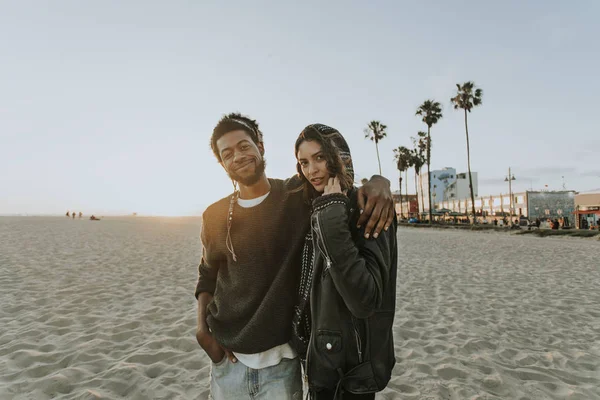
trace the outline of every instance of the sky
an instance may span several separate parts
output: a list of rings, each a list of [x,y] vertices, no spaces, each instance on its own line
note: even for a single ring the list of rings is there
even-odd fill
[[[257,119],[264,134],[268,177],[287,178],[295,173],[294,141],[303,127],[318,121],[335,127],[345,135],[352,151],[357,180],[379,173],[374,143],[364,138],[363,130],[372,119],[388,125],[387,136],[379,145],[382,173],[398,189],[398,175],[392,149],[411,145],[410,137],[426,127],[414,113],[423,100],[434,99],[442,103],[444,118],[432,128],[432,170],[450,166],[465,172],[467,163],[463,112],[454,110],[450,101],[456,90],[456,84],[471,80],[484,90],[483,104],[469,115],[472,170],[479,173],[479,195],[507,193],[505,178],[510,166],[515,176],[513,191],[564,188],[583,192],[600,189],[600,135],[595,118],[600,102],[600,23],[600,2],[595,0],[565,1],[311,1],[105,1],[15,2],[0,0],[0,169],[0,214],[64,214],[68,209],[90,214],[199,215],[207,205],[232,193],[232,184],[208,147],[212,129],[222,115],[236,110]]]

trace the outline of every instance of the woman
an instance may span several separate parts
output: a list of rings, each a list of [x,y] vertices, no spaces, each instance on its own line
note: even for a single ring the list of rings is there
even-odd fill
[[[295,147],[298,173],[303,180],[305,199],[312,205],[311,232],[307,237],[303,254],[303,264],[294,323],[294,345],[303,362],[311,399],[374,399],[375,392],[382,390],[388,383],[395,360],[392,333],[392,325],[395,311],[397,254],[396,235],[396,222],[379,236],[372,238],[356,225],[360,213],[357,204],[357,191],[353,184],[352,162],[346,141],[336,129],[316,123],[305,128],[298,138]]]

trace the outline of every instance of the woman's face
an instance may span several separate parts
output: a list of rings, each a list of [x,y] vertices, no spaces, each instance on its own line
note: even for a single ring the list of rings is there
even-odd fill
[[[303,174],[312,185],[317,192],[322,193],[328,183],[329,178],[331,177],[327,167],[327,163],[323,154],[321,144],[316,141],[303,141],[298,148],[297,159]]]

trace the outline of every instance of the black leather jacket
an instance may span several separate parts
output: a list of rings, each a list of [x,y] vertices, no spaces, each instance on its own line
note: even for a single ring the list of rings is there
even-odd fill
[[[364,239],[364,229],[355,228],[359,216],[356,189],[352,188],[347,196],[340,194],[324,195],[314,200],[311,222],[313,258],[305,252],[305,258],[312,261],[312,284],[310,288],[310,311],[298,309],[299,321],[307,320],[309,335],[308,347],[303,346],[297,335],[298,331],[294,326],[296,349],[302,358],[306,357],[306,372],[310,390],[315,391],[325,388],[341,393],[347,391],[355,394],[381,391],[389,382],[395,362],[392,328],[395,311],[397,260],[396,221],[376,239]]]

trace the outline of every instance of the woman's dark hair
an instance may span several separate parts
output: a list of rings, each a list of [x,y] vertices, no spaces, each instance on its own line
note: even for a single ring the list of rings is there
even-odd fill
[[[307,127],[299,136],[295,144],[295,154],[297,158],[300,145],[306,141],[314,141],[320,144],[322,148],[322,154],[325,159],[329,174],[333,177],[337,176],[339,180],[342,191],[347,191],[353,187],[353,178],[347,172],[343,161],[340,156],[338,148],[331,139],[324,138],[315,128]],[[321,195],[314,188],[308,179],[304,175],[299,161],[297,167],[298,176],[302,179],[303,183],[304,198],[306,202],[311,203],[313,199]]]

